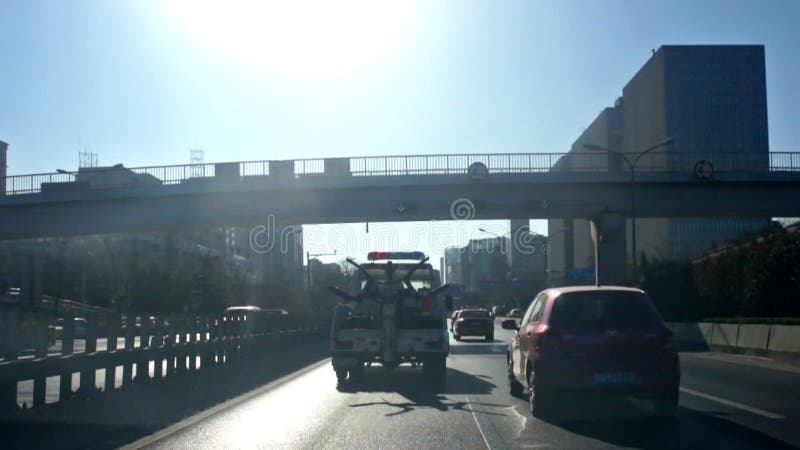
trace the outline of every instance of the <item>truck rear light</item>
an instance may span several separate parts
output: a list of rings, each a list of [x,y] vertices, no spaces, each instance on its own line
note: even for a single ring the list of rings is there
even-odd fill
[[[334,339],[336,338],[332,339],[333,348],[343,350],[353,349],[353,341],[342,340]]]
[[[431,311],[431,299],[427,297],[424,297],[421,301],[421,311],[424,313],[430,313]]]

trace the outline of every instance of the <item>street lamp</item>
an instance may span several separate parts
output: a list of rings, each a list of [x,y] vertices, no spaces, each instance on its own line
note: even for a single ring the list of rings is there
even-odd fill
[[[312,257],[315,259],[321,256],[334,256],[338,253],[335,249],[333,253],[319,253],[311,254],[310,252],[306,252],[307,254],[307,283],[309,294],[311,291],[311,270],[310,261]]]
[[[599,151],[603,151],[610,154],[619,155],[628,167],[630,175],[630,193],[631,215],[632,264],[633,275],[637,273],[636,233],[636,221],[635,198],[635,171],[638,163],[643,156],[658,148],[669,145],[673,141],[670,137],[660,142],[651,146],[636,154],[632,162],[624,152],[609,149],[596,144],[583,144],[583,147],[588,150]]]
[[[484,228],[480,227],[479,229],[478,227],[478,231],[488,234],[492,235],[498,238],[508,237],[512,233],[508,232],[507,232],[501,235],[488,230]]]

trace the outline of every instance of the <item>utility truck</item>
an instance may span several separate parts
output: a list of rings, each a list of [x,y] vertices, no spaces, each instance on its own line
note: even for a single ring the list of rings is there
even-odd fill
[[[449,285],[442,285],[438,273],[427,263],[428,259],[422,252],[369,252],[369,263],[359,264],[349,257],[346,261],[357,269],[351,290],[354,294],[333,286],[328,289],[342,299],[335,307],[332,320],[330,348],[338,385],[348,382],[358,382],[365,368],[373,364],[379,364],[388,369],[392,369],[403,363],[422,367],[423,376],[436,386],[446,383],[446,359],[449,353],[449,336],[446,323],[448,312],[452,307],[452,297],[445,295]]]

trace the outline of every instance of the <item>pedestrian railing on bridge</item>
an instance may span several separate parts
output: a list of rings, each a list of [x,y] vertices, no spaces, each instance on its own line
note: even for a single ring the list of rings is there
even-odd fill
[[[188,314],[161,316],[142,315],[114,316],[91,314],[78,322],[69,309],[62,312],[58,327],[53,325],[53,316],[39,311],[5,313],[0,315],[4,327],[0,341],[0,417],[25,415],[29,409],[37,410],[49,404],[75,399],[88,399],[113,392],[132,384],[152,383],[186,375],[211,367],[230,366],[239,361],[269,357],[270,351],[296,346],[304,342],[328,337],[328,318],[321,316],[284,316],[269,318],[249,316],[245,313],[220,316]]]
[[[628,171],[629,167],[624,160],[634,161],[640,155],[633,153],[612,153],[600,151],[562,153],[460,154],[388,156],[312,159],[280,161],[255,161],[175,165],[126,168],[120,165],[100,168],[82,168],[75,172],[63,171],[49,173],[9,176],[0,181],[0,195],[12,195],[38,193],[50,189],[75,189],[170,185],[172,184],[265,177],[302,178],[308,176],[390,176],[467,174],[470,166],[475,163],[483,163],[490,174],[522,174],[527,173]],[[715,172],[773,172],[800,171],[800,152],[771,152],[767,154],[757,154],[750,152],[683,152],[654,151],[641,156],[636,163],[635,171],[690,172],[701,162],[710,163]]]

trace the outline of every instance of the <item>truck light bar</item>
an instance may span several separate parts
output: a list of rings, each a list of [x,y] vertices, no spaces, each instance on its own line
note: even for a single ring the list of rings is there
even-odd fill
[[[368,259],[372,261],[379,260],[388,260],[392,259],[407,260],[421,260],[425,259],[424,253],[417,251],[413,252],[368,252]]]

